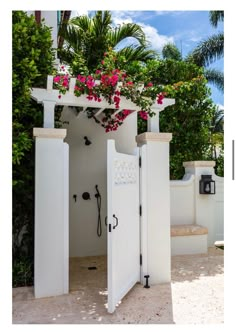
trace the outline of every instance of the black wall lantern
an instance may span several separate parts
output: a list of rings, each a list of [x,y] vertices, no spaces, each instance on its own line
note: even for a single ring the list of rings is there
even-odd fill
[[[201,179],[199,183],[199,193],[202,194],[215,194],[215,182],[216,181],[212,180],[212,175],[201,175]]]

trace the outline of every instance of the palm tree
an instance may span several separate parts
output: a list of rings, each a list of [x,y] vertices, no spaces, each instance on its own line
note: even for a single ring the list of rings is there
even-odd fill
[[[126,56],[127,61],[140,60],[144,62],[155,57],[156,53],[154,51],[146,49],[148,45],[143,30],[139,25],[132,23],[128,23],[115,27],[112,26],[112,19],[110,11],[97,11],[93,17],[81,16],[73,18],[65,25],[59,29],[59,35],[63,37],[64,41],[63,47],[59,49],[58,53],[61,61],[70,65],[74,62],[83,62],[83,65],[90,69],[94,69],[99,64],[103,57],[105,52],[110,48],[118,50],[118,53]],[[119,49],[120,43],[125,41],[127,46]]]
[[[193,62],[199,66],[207,67],[216,60],[222,58],[224,54],[224,36],[222,32],[213,35],[199,43],[195,49],[191,52],[187,58],[187,60]],[[215,85],[219,90],[223,91],[224,85],[224,80],[223,73],[217,70],[210,70],[206,68],[205,71],[205,75],[209,82]],[[209,14],[210,22],[212,26],[217,27],[219,22],[224,20],[224,11],[210,11]]]
[[[217,107],[214,114],[213,115],[210,126],[211,132],[211,153],[215,160],[217,159],[217,148],[223,144],[224,140],[224,110]]]
[[[166,44],[165,44],[162,50],[162,55],[164,59],[172,59],[177,61],[181,61],[182,60],[182,56],[180,51],[179,50],[176,46],[176,45],[172,43],[168,43]]]

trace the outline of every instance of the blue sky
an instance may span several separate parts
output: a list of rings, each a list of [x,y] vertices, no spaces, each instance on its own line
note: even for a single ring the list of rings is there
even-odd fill
[[[224,29],[223,23],[220,23],[217,29],[212,27],[209,21],[209,11],[152,11],[112,11],[112,15],[115,25],[130,22],[137,23],[142,26],[147,38],[150,42],[150,47],[160,52],[161,52],[163,46],[168,42],[175,43],[177,47],[181,50],[184,57],[202,40],[215,33]],[[224,99],[223,95],[219,90],[212,86],[210,86],[212,91],[212,98],[215,103],[224,106]],[[224,61],[221,59],[212,64],[211,67],[223,71]],[[91,14],[91,12],[85,11],[84,12],[78,11],[79,12],[73,11],[72,16],[79,14]]]

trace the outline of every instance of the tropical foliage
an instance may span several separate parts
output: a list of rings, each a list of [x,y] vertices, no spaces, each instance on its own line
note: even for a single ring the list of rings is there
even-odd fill
[[[160,130],[163,132],[170,132],[174,135],[170,144],[170,173],[171,179],[180,179],[184,174],[184,169],[182,165],[183,161],[200,160],[212,159],[208,153],[211,142],[211,136],[210,125],[212,117],[214,113],[215,107],[210,97],[210,90],[207,86],[207,82],[204,76],[204,71],[196,65],[182,61],[168,60],[162,61],[150,61],[147,65],[145,70],[153,84],[167,84],[172,88],[168,91],[168,97],[175,98],[175,105],[167,107],[164,111],[160,113]],[[145,130],[145,124],[142,123],[142,130]],[[139,122],[143,122],[141,119]]]
[[[83,16],[76,17],[71,19],[68,24],[61,26],[58,34],[64,38],[63,47],[58,51],[59,57],[63,63],[70,65],[73,74],[83,73],[84,66],[93,71],[100,63],[105,52],[110,48],[117,50],[117,55],[124,55],[127,61],[139,60],[144,61],[155,57],[156,53],[154,51],[147,49],[148,44],[144,33],[142,29],[139,25],[132,23],[128,23],[114,27],[112,24],[112,19],[111,12],[107,11],[97,11],[93,17]],[[124,42],[126,46],[121,47]]]
[[[168,43],[163,47],[162,51],[162,55],[164,59],[170,59],[178,61],[180,61],[182,60],[182,56],[180,51],[179,50],[176,46],[176,45],[172,43]]]
[[[33,263],[34,247],[33,242],[34,220],[34,145],[32,133],[33,127],[42,126],[42,108],[31,100],[30,93],[30,88],[35,85],[42,86],[46,84],[46,76],[52,72],[52,68],[54,57],[54,53],[52,49],[51,31],[47,26],[36,24],[35,20],[33,16],[29,17],[23,11],[13,11],[12,40],[13,62],[12,87],[13,117],[13,286],[20,286],[32,284],[33,280]]]
[[[224,55],[224,34],[221,32],[213,35],[207,38],[198,44],[196,48],[188,55],[187,60],[193,62],[199,66],[208,67],[208,66],[216,60],[222,58]],[[224,81],[223,74],[215,69],[210,71],[207,67],[205,72],[207,77],[208,81],[216,86],[219,90],[223,91]],[[224,20],[224,11],[210,11],[209,16],[212,26],[217,27],[219,22]]]

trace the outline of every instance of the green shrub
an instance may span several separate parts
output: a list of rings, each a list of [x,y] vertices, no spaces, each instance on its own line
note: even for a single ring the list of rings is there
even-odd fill
[[[33,283],[34,232],[34,143],[32,134],[33,128],[42,126],[42,106],[37,104],[31,100],[30,93],[30,89],[36,86],[45,88],[47,75],[53,72],[54,51],[52,48],[51,29],[42,24],[37,24],[33,16],[27,16],[27,14],[21,11],[13,11],[12,18],[12,41],[13,63],[12,86],[13,108],[12,116],[13,120],[13,216],[13,283],[14,287],[31,284]]]
[[[207,82],[204,77],[202,69],[193,64],[182,61],[168,60],[152,61],[147,64],[145,69],[149,80],[154,84],[162,84],[166,85],[171,84],[175,86],[175,90],[170,92],[167,98],[175,98],[175,105],[167,107],[163,112],[160,112],[160,131],[172,133],[173,135],[170,145],[170,175],[171,179],[181,179],[184,174],[183,162],[197,160],[209,160],[208,150],[211,135],[210,124],[215,110],[215,106],[210,98],[210,90],[207,86]],[[143,132],[145,126],[139,118],[139,132]]]

